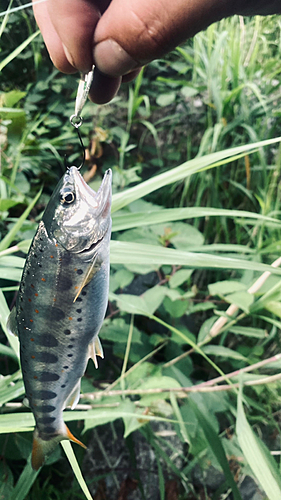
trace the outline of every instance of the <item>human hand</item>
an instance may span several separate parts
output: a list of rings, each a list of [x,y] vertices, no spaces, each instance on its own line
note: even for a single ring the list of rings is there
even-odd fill
[[[63,73],[88,72],[94,63],[96,65],[93,84],[90,93],[90,99],[99,104],[110,101],[118,91],[121,81],[131,80],[138,74],[140,67],[165,54],[187,39],[216,21],[237,13],[247,15],[276,13],[281,12],[281,0],[129,0],[49,0],[39,4],[34,4],[34,13],[54,65]]]

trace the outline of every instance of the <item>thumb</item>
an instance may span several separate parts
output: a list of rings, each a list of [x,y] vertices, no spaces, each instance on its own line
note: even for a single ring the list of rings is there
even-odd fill
[[[101,72],[114,77],[121,76],[167,53],[185,40],[215,21],[232,14],[231,7],[232,3],[227,0],[112,0],[112,1],[97,23],[93,38],[94,44],[93,53],[94,61]]]

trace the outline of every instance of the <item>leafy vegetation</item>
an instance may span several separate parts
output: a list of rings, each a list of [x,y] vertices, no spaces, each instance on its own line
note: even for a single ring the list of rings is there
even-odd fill
[[[270,453],[280,449],[280,333],[281,320],[280,249],[280,146],[281,23],[278,17],[252,19],[232,18],[213,25],[162,60],[155,61],[142,71],[135,83],[124,88],[111,104],[104,106],[86,104],[82,132],[88,155],[84,175],[92,188],[99,185],[102,172],[110,166],[113,171],[113,222],[109,308],[100,334],[106,355],[97,372],[90,362],[82,384],[81,399],[76,411],[65,411],[65,421],[77,426],[76,435],[84,422],[82,441],[91,443],[92,430],[101,425],[114,430],[121,418],[124,426],[124,445],[136,462],[136,442],[142,438],[154,453],[160,498],[169,500],[169,483],[178,499],[229,498],[242,499],[241,486],[246,475],[252,477],[270,500],[276,500],[281,495],[280,453]],[[0,320],[1,324],[0,437],[2,460],[0,464],[0,498],[18,500],[38,498],[38,492],[47,499],[84,498],[77,482],[69,489],[73,474],[58,447],[38,476],[30,467],[33,416],[22,404],[24,390],[18,360],[18,341],[7,332],[6,319],[15,300],[26,253],[53,188],[64,170],[62,157],[66,154],[68,163],[79,163],[81,153],[78,141],[68,121],[73,111],[78,76],[64,76],[52,67],[30,10],[24,9],[1,16],[0,171]],[[81,475],[83,452],[76,449],[78,464],[70,444],[64,442],[63,447],[86,497],[92,498]],[[202,478],[199,485],[194,479],[194,470],[208,471],[211,464],[214,469],[223,471],[223,478],[213,490]],[[109,455],[107,467],[88,481],[91,492],[116,474]],[[149,498],[139,470],[132,466],[131,475],[143,498]],[[168,430],[180,443],[178,450],[165,436]],[[96,442],[103,446],[100,436],[96,434]]]

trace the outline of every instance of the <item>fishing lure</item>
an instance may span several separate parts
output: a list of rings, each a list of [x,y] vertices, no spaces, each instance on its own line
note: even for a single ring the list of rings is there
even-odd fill
[[[58,184],[47,206],[29,251],[23,273],[16,304],[9,317],[7,326],[9,331],[19,336],[20,346],[20,356],[26,395],[35,418],[36,424],[34,435],[32,455],[32,466],[36,471],[42,466],[46,458],[62,439],[68,439],[86,447],[73,436],[63,421],[63,409],[68,406],[75,408],[80,396],[80,382],[85,370],[89,358],[92,358],[97,368],[97,355],[103,357],[103,352],[98,336],[107,308],[109,279],[109,248],[111,232],[111,192],[112,174],[110,169],[106,171],[101,185],[97,193],[90,188],[79,173],[79,168],[70,166]]]

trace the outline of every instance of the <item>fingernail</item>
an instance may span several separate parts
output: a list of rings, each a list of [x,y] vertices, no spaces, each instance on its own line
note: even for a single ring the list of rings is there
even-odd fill
[[[134,69],[140,66],[115,40],[108,39],[97,44],[94,48],[93,53],[94,61],[96,65],[101,72],[105,74],[113,77],[122,76]]]

